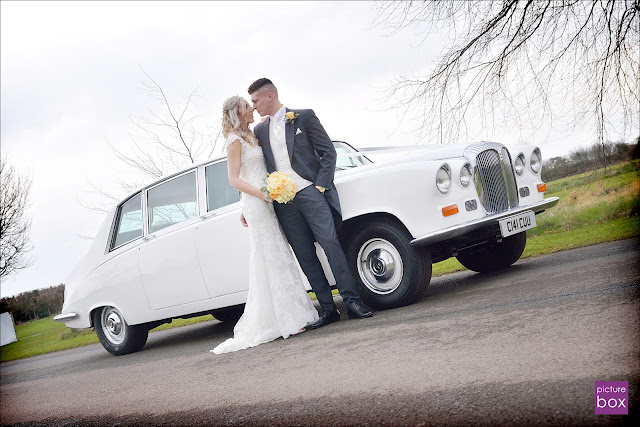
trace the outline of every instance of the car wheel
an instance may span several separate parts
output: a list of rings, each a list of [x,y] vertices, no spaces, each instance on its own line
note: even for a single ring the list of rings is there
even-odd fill
[[[242,315],[244,311],[244,304],[242,305],[222,308],[220,309],[216,309],[211,312],[214,318],[222,322],[237,322]]]
[[[146,344],[149,329],[144,325],[138,325],[132,326],[128,325],[121,313],[117,308],[108,306],[93,311],[93,321],[95,330],[100,341],[104,348],[110,353],[117,356],[139,351]]]
[[[385,309],[399,307],[413,303],[423,295],[430,283],[432,267],[430,253],[426,248],[411,246],[410,242],[413,236],[400,224],[393,220],[385,219],[369,223],[355,232],[347,242],[346,254],[350,268],[354,277],[358,292],[364,303],[375,309]]]
[[[474,249],[462,251],[456,257],[461,264],[468,269],[478,272],[491,272],[508,267],[517,261],[521,256],[526,245],[526,232],[522,232],[515,235],[503,238],[502,242],[493,244],[486,244]]]

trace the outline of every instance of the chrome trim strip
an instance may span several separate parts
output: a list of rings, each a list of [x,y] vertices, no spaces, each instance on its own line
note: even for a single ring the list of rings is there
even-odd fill
[[[74,319],[78,317],[77,313],[63,313],[65,314],[61,314],[54,316],[53,320],[55,321],[62,322]]]
[[[555,206],[559,202],[559,197],[551,197],[538,202],[506,211],[446,228],[435,232],[426,234],[411,241],[411,245],[416,246],[427,245],[454,238],[479,229],[498,224],[498,221],[507,217],[531,210],[537,213]]]

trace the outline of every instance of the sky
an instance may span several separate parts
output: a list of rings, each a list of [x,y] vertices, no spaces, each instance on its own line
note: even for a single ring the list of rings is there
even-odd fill
[[[391,34],[375,22],[375,3],[362,1],[350,2],[24,2],[0,2],[1,107],[1,156],[33,181],[29,211],[32,221],[31,238],[33,245],[32,265],[0,283],[1,297],[61,284],[92,243],[87,237],[94,236],[105,217],[86,208],[87,204],[103,203],[92,189],[93,185],[111,193],[129,177],[126,167],[116,158],[109,144],[124,152],[131,150],[132,116],[147,116],[161,107],[140,89],[145,78],[141,66],[163,89],[172,103],[178,103],[197,87],[192,109],[199,127],[208,128],[220,122],[222,101],[233,94],[249,97],[245,91],[254,80],[267,76],[277,85],[281,101],[290,108],[313,108],[332,139],[347,141],[356,147],[411,145],[430,142],[418,139],[415,124],[391,107],[384,91],[396,77],[423,72],[446,44],[446,38],[435,35],[424,42],[410,29]],[[490,140],[512,145],[525,140],[539,145],[547,159],[596,142],[592,131],[529,133],[507,126],[497,129],[483,129],[471,136],[475,140]]]

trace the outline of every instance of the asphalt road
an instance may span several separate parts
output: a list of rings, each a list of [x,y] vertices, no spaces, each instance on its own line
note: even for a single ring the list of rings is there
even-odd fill
[[[582,248],[520,261],[503,272],[481,275],[466,271],[434,278],[428,296],[412,306],[378,312],[369,320],[343,320],[330,326],[235,353],[215,356],[208,351],[232,334],[232,327],[215,321],[150,334],[147,346],[139,353],[118,357],[110,356],[99,344],[0,364],[0,408],[2,424],[77,426],[82,425],[561,425],[629,425],[638,418],[640,370],[639,241],[635,239]],[[594,381],[629,381],[630,415],[594,415]]]

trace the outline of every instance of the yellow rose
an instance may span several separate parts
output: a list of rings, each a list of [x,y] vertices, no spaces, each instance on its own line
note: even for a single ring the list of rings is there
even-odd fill
[[[285,123],[292,124],[293,124],[295,119],[297,118],[299,114],[295,112],[290,111],[290,112],[285,113]]]

